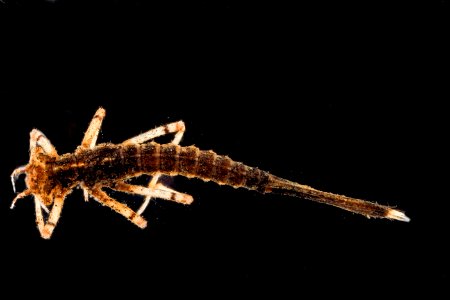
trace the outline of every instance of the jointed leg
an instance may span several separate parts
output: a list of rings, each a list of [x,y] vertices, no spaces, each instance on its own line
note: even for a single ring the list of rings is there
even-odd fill
[[[91,121],[82,141],[80,148],[89,149],[91,149],[95,147],[100,129],[102,124],[102,122],[106,114],[105,110],[104,109],[100,107],[96,112],[92,120]],[[80,185],[81,189],[82,188],[85,201],[87,202],[89,198],[87,189],[86,188],[82,182]]]
[[[118,191],[146,196],[157,198],[160,198],[165,200],[174,201],[178,203],[187,204],[191,204],[193,201],[193,197],[187,194],[180,193],[165,186],[159,183],[152,189],[140,186],[127,184],[122,182],[119,182],[109,187],[117,191]]]
[[[83,195],[85,202],[88,202],[89,198],[89,192],[85,184],[83,183],[85,182],[81,182],[80,185],[80,186],[83,191]]]
[[[161,173],[155,173],[150,181],[148,185],[148,188],[151,190],[155,190],[157,183],[161,175]],[[137,211],[138,214],[142,214],[145,210],[146,208],[149,204],[152,197],[150,194],[145,196],[144,201]]]
[[[185,131],[185,125],[183,121],[179,121],[177,122],[171,123],[148,131],[135,137],[134,137],[123,142],[123,144],[139,144],[155,138],[166,134],[175,133],[174,138],[171,143],[178,145],[180,142]],[[160,173],[155,173],[152,178],[147,187],[152,190],[155,189],[157,183],[161,175]],[[147,195],[145,198],[143,203],[136,213],[142,214],[150,202],[151,196]]]
[[[95,147],[98,136],[102,122],[106,114],[104,109],[100,107],[96,112],[86,132],[82,141],[81,146],[83,148],[91,149]]]
[[[33,195],[35,200],[39,202],[41,208],[48,214],[50,213],[49,209],[45,206],[43,201],[41,197],[37,194],[35,194]]]
[[[194,200],[192,196],[187,194],[176,191],[167,187],[160,183],[157,183],[154,189],[155,192],[153,196],[151,195],[147,195],[147,197],[152,197],[159,198],[187,205],[191,204]]]
[[[42,213],[41,203],[39,199],[35,197],[36,222],[41,235],[45,239],[49,239],[53,232],[54,228],[55,228],[60,217],[64,201],[66,195],[55,198],[52,208],[50,212],[46,224],[44,220]]]
[[[54,147],[45,135],[40,131],[36,129],[33,129],[30,133],[30,151],[32,152],[36,146],[40,146],[44,151],[47,154],[54,157],[58,156],[56,149]]]
[[[44,231],[45,225],[44,218],[42,213],[42,209],[39,201],[36,197],[34,198],[35,204],[36,223],[37,224],[39,232],[40,232],[41,236]]]
[[[101,204],[109,207],[118,213],[122,215],[136,225],[141,228],[145,228],[147,225],[147,221],[138,214],[131,209],[126,205],[119,202],[108,196],[105,192],[101,190],[101,187],[96,187],[92,189],[87,188],[91,196]]]
[[[153,139],[157,137],[172,133],[175,133],[175,137],[171,142],[178,145],[185,131],[185,125],[183,121],[179,121],[175,122],[169,124],[152,129],[148,131],[125,141],[121,144],[140,144]]]

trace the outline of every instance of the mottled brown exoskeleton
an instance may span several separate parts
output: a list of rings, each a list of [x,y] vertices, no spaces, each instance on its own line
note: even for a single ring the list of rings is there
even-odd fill
[[[158,182],[161,174],[172,176],[179,175],[201,179],[235,187],[243,187],[263,193],[274,192],[303,198],[331,205],[369,217],[394,219],[402,221],[409,221],[408,217],[402,212],[387,206],[322,191],[277,177],[257,168],[250,167],[210,151],[205,151],[193,146],[184,147],[178,146],[186,127],[182,121],[171,123],[154,129],[118,144],[107,143],[96,145],[98,134],[106,111],[99,107],[92,120],[81,144],[74,153],[59,155],[51,143],[40,131],[33,129],[30,134],[30,159],[28,164],[14,170],[11,176],[14,192],[15,182],[20,174],[25,173],[27,189],[17,195],[10,206],[13,208],[17,200],[29,195],[34,195],[37,226],[43,238],[50,238],[60,217],[65,198],[77,187],[82,188],[86,202],[91,197],[102,204],[109,207],[139,227],[144,229],[148,223],[141,215],[152,198],[160,198],[185,204],[192,204],[193,198],[189,195],[180,193]],[[103,191],[104,186],[119,191],[144,196],[144,201],[140,208],[135,212],[126,205],[113,199]],[[128,184],[127,180],[144,174],[151,175],[152,178],[147,187]],[[159,144],[150,140],[169,133],[175,134],[171,143]],[[44,219],[43,209],[48,215]]]

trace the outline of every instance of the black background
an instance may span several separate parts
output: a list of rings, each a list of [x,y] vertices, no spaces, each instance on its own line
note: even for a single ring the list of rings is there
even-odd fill
[[[161,282],[170,286],[162,292],[188,291],[180,287],[187,282],[197,292],[214,286],[214,297],[226,292],[249,295],[269,291],[301,296],[311,291],[319,295],[330,292],[336,295],[404,295],[419,292],[448,293],[447,196],[444,192],[447,185],[445,148],[447,113],[443,106],[448,96],[448,53],[445,45],[448,2],[368,2],[347,1],[293,4],[218,2],[210,4],[199,1],[181,4],[151,5],[138,1],[88,4],[74,1],[36,2],[5,1],[3,6],[22,7],[25,11],[10,10],[2,20],[2,78],[0,82],[2,145],[0,192],[0,217],[3,284],[38,287],[42,292],[53,286],[63,287],[66,293],[82,296],[88,291],[100,295],[152,296]],[[413,220],[409,223],[370,219],[301,199],[255,193],[179,177],[167,180],[173,188],[194,195],[195,202],[187,207],[156,199],[144,214],[150,225],[142,231],[115,213],[92,200],[85,204],[79,189],[68,197],[61,219],[50,242],[41,239],[35,225],[31,198],[22,199],[14,210],[8,210],[14,195],[8,177],[14,168],[27,162],[29,131],[36,127],[45,133],[61,154],[72,151],[80,142],[92,116],[100,105],[108,111],[98,142],[118,142],[162,124],[183,119],[188,129],[181,144],[210,149],[279,176],[324,190],[399,207]],[[125,199],[130,206],[137,207],[136,199]],[[14,288],[15,293],[27,292],[27,288]]]

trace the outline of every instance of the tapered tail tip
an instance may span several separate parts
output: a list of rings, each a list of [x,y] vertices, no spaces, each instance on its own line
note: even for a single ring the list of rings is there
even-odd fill
[[[405,222],[410,222],[410,218],[406,216],[403,212],[393,209],[391,209],[387,212],[386,217],[386,218],[393,219]]]

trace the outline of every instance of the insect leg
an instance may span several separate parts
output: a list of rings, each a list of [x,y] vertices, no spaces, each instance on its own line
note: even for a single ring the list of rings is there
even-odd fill
[[[125,217],[130,221],[136,225],[141,228],[145,228],[147,225],[147,221],[138,214],[131,209],[126,205],[119,202],[109,196],[99,187],[92,188],[94,189],[87,188],[88,191],[93,198],[100,203],[105,206],[107,206]]]
[[[119,191],[127,193],[158,198],[184,204],[192,204],[193,200],[192,196],[178,192],[167,187],[159,183],[152,189],[141,186],[127,184],[122,182],[118,182],[110,186],[110,188]]]
[[[66,195],[62,195],[54,199],[53,205],[46,223],[45,223],[42,215],[41,204],[39,199],[35,198],[36,221],[41,235],[43,239],[48,239],[52,236],[53,231],[56,226],[61,214],[62,209]]]
[[[160,183],[158,183],[155,188],[155,190],[159,193],[155,193],[155,197],[167,200],[175,201],[175,202],[183,204],[191,204],[194,200],[192,196],[188,194],[182,193],[179,192],[169,188]]]
[[[179,122],[170,123],[166,125],[155,128],[137,136],[127,140],[122,143],[125,144],[139,144],[155,138],[161,136],[172,133],[175,133],[174,139],[170,142],[177,145],[178,145],[182,138],[185,131],[185,125],[183,121],[177,121]],[[148,185],[148,189],[155,189],[157,183],[161,175],[160,173],[155,173],[152,178]],[[149,204],[152,196],[146,195],[143,203],[136,213],[142,214],[143,212]]]
[[[31,154],[36,146],[40,146],[44,151],[47,154],[54,157],[58,156],[56,149],[54,147],[46,136],[40,131],[36,129],[33,129],[30,133],[30,148]]]
[[[96,112],[92,120],[91,121],[82,141],[81,146],[83,148],[91,149],[95,147],[98,136],[101,126],[101,125],[106,113],[104,109],[100,107]]]
[[[106,114],[106,112],[101,106],[96,112],[93,117],[90,123],[88,128],[85,133],[84,137],[80,146],[80,148],[91,149],[95,147],[100,129],[102,124],[102,122]],[[88,196],[88,192],[86,188],[82,182],[80,186],[82,188],[84,196],[85,201],[87,202],[89,198]]]
[[[145,210],[149,204],[151,200],[152,196],[150,194],[145,196],[144,201],[140,207],[137,211],[138,214],[142,214]],[[155,173],[150,181],[148,185],[148,187],[150,190],[154,190],[159,179],[161,175],[161,173]]]
[[[125,141],[121,144],[140,144],[153,139],[157,137],[172,133],[175,133],[175,137],[172,141],[173,144],[179,144],[183,135],[185,131],[185,125],[183,121],[176,122],[170,123],[169,124],[152,129],[148,131]]]
[[[41,234],[41,237],[44,230],[45,224],[42,212],[42,209],[40,201],[35,197],[34,202],[35,200],[35,206],[36,222],[38,229]]]
[[[48,212],[47,206],[46,208],[42,201],[38,196],[34,195],[34,202],[36,213],[36,222],[38,226],[39,231],[41,235],[44,239],[49,239],[52,235],[54,229],[61,215],[61,211],[64,204],[64,200],[67,194],[64,194],[59,196],[54,200],[52,208],[50,212],[46,223],[44,222],[44,218],[42,215],[42,208]],[[55,157],[59,156],[55,148],[47,137],[43,133],[36,129],[33,129],[30,133],[30,151],[32,156],[34,152],[33,150],[38,146],[42,148],[46,154]],[[17,199],[21,198],[20,195],[27,192],[27,190],[14,199],[11,208],[13,208],[15,203]],[[15,175],[15,170],[14,172],[11,176]]]

